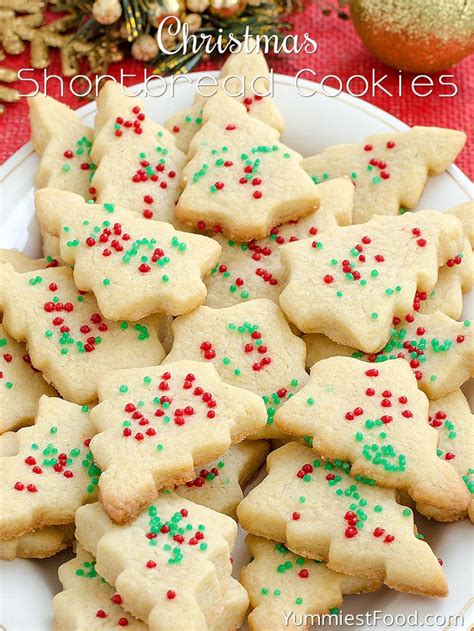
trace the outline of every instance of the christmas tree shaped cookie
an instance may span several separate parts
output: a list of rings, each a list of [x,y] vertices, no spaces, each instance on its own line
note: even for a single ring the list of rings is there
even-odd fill
[[[94,292],[101,312],[105,318],[138,320],[154,312],[176,315],[188,312],[202,304],[206,295],[206,289],[201,277],[210,272],[218,258],[220,247],[217,242],[205,236],[179,232],[171,224],[146,220],[131,216],[129,212],[112,204],[97,205],[84,202],[79,196],[50,189],[42,189],[35,196],[38,220],[53,234],[60,237],[60,246],[65,262],[74,265],[74,279],[78,289]]]
[[[268,476],[240,503],[237,512],[242,527],[253,534],[285,544],[293,552],[309,558],[327,561],[327,567],[332,571],[382,581],[392,589],[428,596],[447,596],[447,586],[441,567],[427,543],[417,538],[412,511],[396,502],[393,489],[385,489],[374,485],[373,480],[362,476],[351,477],[348,464],[341,461],[336,463],[324,462],[305,446],[292,442],[271,453],[267,460]]]
[[[471,412],[469,404],[461,390],[459,389],[441,398],[430,402],[428,423],[437,430],[439,435],[438,456],[452,465],[464,482],[469,492],[471,500],[467,510],[449,515],[432,506],[417,503],[416,507],[418,511],[427,516],[442,521],[453,521],[465,517],[467,513],[470,519],[474,524],[474,417]]]
[[[165,363],[183,359],[208,362],[213,363],[222,379],[226,382],[267,397],[281,388],[295,389],[301,380],[307,378],[304,367],[305,357],[305,346],[301,339],[293,334],[280,309],[272,301],[261,299],[222,309],[212,309],[208,307],[200,307],[190,314],[178,317],[173,321],[174,343]]]
[[[50,187],[73,192],[85,198],[89,198],[94,192],[91,182],[96,167],[91,158],[93,131],[84,123],[83,119],[66,105],[39,92],[37,95],[28,99],[33,147],[41,157],[35,180],[36,187]],[[58,240],[46,233],[42,233],[44,256],[55,256],[59,253]]]
[[[158,339],[159,316],[151,316],[137,323],[115,322],[103,319],[93,295],[78,291],[74,283],[72,270],[67,267],[50,268],[21,274],[15,272],[10,265],[0,265],[2,293],[1,297],[4,309],[3,324],[6,330],[15,340],[26,340],[32,365],[43,372],[43,377],[56,388],[63,397],[76,403],[88,403],[96,397],[96,381],[102,374],[113,369],[160,363],[165,353]]]
[[[28,99],[31,127],[32,141],[34,148],[41,158],[35,181],[37,188],[49,187],[73,192],[85,198],[90,198],[90,184],[95,168],[90,156],[92,145],[93,132],[83,121],[81,117],[64,104],[42,93]]]
[[[252,609],[248,619],[250,631],[284,631],[289,629],[309,631],[311,623],[297,624],[305,614],[314,615],[317,622],[317,616],[332,613],[339,613],[343,594],[355,594],[374,591],[382,585],[380,580],[367,578],[347,576],[328,569],[325,563],[295,555],[283,544],[252,535],[248,535],[245,541],[254,559],[242,569],[240,580],[248,592]]]
[[[89,416],[89,409],[55,398],[41,397],[35,423],[32,427],[20,429],[16,435],[18,448],[16,455],[0,458],[0,500],[2,507],[0,518],[0,539],[11,539],[46,526],[72,523],[77,508],[87,502],[94,501],[97,496],[96,492],[100,470],[95,466],[89,447],[90,439],[96,433]]]
[[[265,237],[275,225],[303,217],[315,211],[319,205],[319,195],[310,178],[301,167],[301,156],[279,142],[279,133],[273,128],[247,114],[244,106],[220,92],[208,100],[203,111],[204,126],[192,139],[189,152],[190,159],[183,171],[185,186],[176,208],[176,218],[189,226],[223,233],[230,238],[242,241]]]
[[[339,225],[350,225],[351,219],[354,186],[347,180],[339,179],[320,184],[317,188],[320,196],[320,206],[317,211],[299,220],[272,228],[270,235],[266,238],[245,243],[237,243],[218,234],[215,238],[223,248],[219,261],[205,281],[208,289],[208,293],[205,304],[212,307],[223,307],[256,298],[268,298],[277,302],[285,283],[280,260],[280,248],[287,243],[314,236],[324,229]]]
[[[264,404],[256,394],[224,384],[213,366],[202,362],[182,361],[160,366],[116,371],[102,377],[98,383],[99,405],[90,413],[98,433],[90,445],[97,463],[103,472],[100,483],[100,495],[106,511],[114,521],[121,523],[132,520],[149,502],[156,498],[158,489],[190,481],[194,476],[193,466],[200,466],[224,454],[232,443],[236,443],[264,426],[266,417]]]
[[[466,133],[459,131],[434,127],[415,127],[405,132],[386,132],[372,135],[359,145],[336,145],[325,149],[322,153],[304,160],[303,166],[316,183],[329,179],[344,176],[350,177],[356,186],[355,194],[353,223],[363,223],[369,220],[375,215],[398,215],[400,207],[412,209],[417,206],[429,175],[439,174],[448,168],[463,148],[466,140]]]
[[[308,335],[303,337],[307,347],[307,366],[309,367],[321,359],[340,355],[352,357],[378,364],[393,359],[405,359],[409,364],[417,380],[419,388],[425,392],[430,399],[437,399],[457,389],[474,374],[474,348],[472,340],[472,326],[469,320],[458,322],[438,312],[430,315],[411,313],[402,318],[394,318],[388,342],[380,352],[368,354],[351,347],[338,344],[321,335]]]
[[[244,441],[236,445],[232,445],[224,455],[214,461],[196,469],[193,479],[175,489],[176,493],[184,498],[235,518],[235,512],[238,504],[243,498],[243,489],[254,476],[264,461],[268,453],[268,443],[264,441]]]
[[[450,209],[447,212],[456,216],[463,224],[466,236],[470,242],[472,248],[474,248],[474,201],[470,201]]]
[[[48,558],[71,546],[74,539],[74,535],[75,525],[72,523],[68,525],[58,526],[48,526],[16,538],[0,541],[0,559],[9,560],[14,560],[15,558],[38,559]]]
[[[37,408],[38,402],[42,395],[55,396],[56,392],[31,365],[31,360],[24,344],[18,343],[8,335],[0,323],[0,434],[9,430],[15,430],[32,422]]]
[[[99,503],[81,508],[76,514],[76,535],[81,545],[96,557],[96,571],[121,594],[123,608],[135,617],[147,623],[151,631],[168,631],[175,628],[184,629],[232,631],[239,628],[248,606],[248,598],[244,589],[231,576],[230,548],[235,544],[237,525],[231,518],[181,498],[172,493],[161,493],[159,498],[130,525],[116,526],[108,517]]]
[[[415,309],[421,313],[432,314],[439,310],[455,320],[461,316],[463,307],[463,293],[467,292],[472,289],[474,278],[474,260],[471,245],[468,239],[464,238],[462,250],[454,257],[448,260],[444,266],[440,268],[436,284],[431,292],[417,292],[414,304]]]
[[[309,383],[277,412],[275,421],[282,431],[299,437],[310,436],[314,450],[328,458],[340,458],[352,462],[352,475],[361,475],[372,478],[382,486],[404,489],[417,501],[435,506],[445,511],[466,510],[468,503],[468,494],[459,477],[448,463],[440,461],[436,452],[438,437],[426,421],[428,417],[428,398],[418,389],[416,379],[405,361],[397,360],[372,367],[357,359],[345,357],[334,357],[318,362],[313,366]]]
[[[289,244],[281,249],[281,257],[288,274],[288,283],[280,296],[280,304],[287,317],[304,333],[324,333],[339,343],[354,346],[368,352],[378,351],[386,343],[392,318],[411,312],[417,290],[430,292],[437,281],[439,267],[457,255],[462,245],[462,227],[459,221],[451,216],[434,211],[421,211],[397,217],[376,216],[367,224],[333,228],[322,232],[315,238]]]
[[[138,98],[127,95],[119,84],[110,81],[104,84],[97,101],[98,109],[95,124],[95,137],[92,155],[97,167],[93,181],[94,197],[98,203],[114,203],[128,209],[142,218],[173,222],[175,205],[180,192],[180,174],[185,161],[185,155],[176,148],[173,137],[170,133],[153,121],[145,114],[143,104]]]
[[[268,94],[270,89],[269,70],[265,57],[256,44],[255,40],[250,38],[248,50],[243,49],[235,53],[231,53],[222,67],[218,84],[227,94],[243,104],[250,115],[280,131],[284,128],[284,121],[273,100]],[[217,88],[201,86],[200,91],[196,95],[192,106],[184,111],[170,117],[165,123],[165,127],[174,135],[177,147],[182,151],[187,153],[190,141],[202,125],[202,110],[206,101],[206,93],[213,95]]]
[[[248,438],[251,440],[265,439],[270,440],[280,440],[288,437],[288,435],[284,434],[274,422],[276,413],[278,409],[306,384],[309,379],[309,375],[305,372],[298,378],[294,378],[289,381],[285,381],[284,385],[278,388],[274,391],[266,394],[262,396],[267,412],[267,422],[265,427]]]
[[[55,619],[55,630],[62,631],[69,629],[92,629],[96,630],[126,627],[128,631],[148,631],[147,625],[131,616],[121,607],[122,599],[121,595],[96,572],[96,559],[77,544],[75,558],[60,566],[58,572],[63,590],[54,597],[53,604]]]
[[[57,267],[65,264],[59,257],[48,256],[38,259],[31,259],[22,252],[12,249],[0,249],[0,264],[8,263],[12,265],[16,272],[26,272],[53,267]],[[57,243],[59,249],[59,240]]]

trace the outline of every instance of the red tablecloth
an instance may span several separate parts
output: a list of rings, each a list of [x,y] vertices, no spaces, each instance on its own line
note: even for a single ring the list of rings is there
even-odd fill
[[[373,69],[377,76],[389,75],[383,86],[396,93],[398,72],[377,61],[365,48],[356,34],[350,21],[343,21],[335,16],[324,17],[315,6],[310,6],[304,13],[295,15],[292,19],[295,33],[309,32],[318,41],[319,49],[315,54],[309,55],[305,53],[275,56],[269,59],[271,67],[277,72],[293,75],[302,68],[313,68],[317,73],[316,80],[328,74],[338,75],[344,84],[351,75],[358,74],[371,78]],[[434,125],[462,129],[469,132],[474,116],[474,90],[473,55],[448,72],[453,75],[459,91],[455,98],[440,98],[439,94],[447,88],[435,88],[434,93],[426,98],[417,97],[408,88],[413,76],[406,73],[403,78],[403,96],[389,96],[379,91],[375,96],[363,97],[410,125]],[[30,138],[26,99],[7,107],[7,112],[0,119],[0,164],[4,161]],[[472,178],[474,174],[474,162],[471,140],[458,159],[456,164]],[[17,56],[10,56],[2,64],[18,69],[29,66],[28,53]],[[126,72],[142,75],[142,66],[133,60],[127,60],[121,64]],[[84,103],[68,91],[61,100],[75,108]],[[207,70],[219,67],[221,60],[204,62],[198,69]],[[53,61],[48,72],[60,74],[60,65],[55,52]],[[58,89],[48,89],[48,95],[59,97]],[[111,69],[111,74],[116,74],[121,67],[117,65]],[[26,84],[17,81],[18,89],[24,89]],[[42,71],[36,71],[37,79],[42,75]],[[437,85],[437,76],[432,76]]]

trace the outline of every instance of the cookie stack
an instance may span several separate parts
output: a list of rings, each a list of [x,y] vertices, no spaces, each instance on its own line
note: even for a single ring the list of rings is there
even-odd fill
[[[334,146],[307,160],[280,142],[282,118],[270,97],[260,97],[268,70],[262,54],[241,52],[226,61],[215,95],[198,94],[192,107],[161,125],[147,117],[142,102],[108,81],[99,94],[94,131],[60,103],[40,94],[30,100],[33,143],[41,156],[35,200],[45,259],[33,260],[16,251],[0,251],[3,364],[1,398],[0,557],[46,558],[73,544],[76,556],[58,569],[63,591],[54,597],[55,629],[80,631],[124,626],[139,630],[232,631],[241,627],[250,604],[249,627],[255,631],[310,627],[299,616],[338,613],[343,595],[375,591],[383,584],[395,590],[434,597],[447,596],[448,587],[439,561],[415,528],[413,510],[444,523],[473,516],[472,416],[460,387],[473,374],[474,350],[470,321],[460,321],[463,299],[473,282],[472,203],[447,211],[404,212],[417,205],[428,176],[445,171],[465,144],[463,132],[429,127],[372,136],[358,145]],[[236,518],[248,533],[247,545],[254,559],[241,571],[240,582],[233,578],[231,557],[238,530]],[[267,458],[267,476],[244,497],[243,491]],[[228,95],[237,75],[247,78],[244,93]]]

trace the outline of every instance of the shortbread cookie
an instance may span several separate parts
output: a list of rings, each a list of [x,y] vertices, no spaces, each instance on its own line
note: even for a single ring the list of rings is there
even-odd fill
[[[274,227],[269,236],[262,240],[239,243],[219,235],[215,237],[223,249],[218,263],[206,279],[208,292],[205,304],[212,307],[223,307],[256,298],[268,298],[278,303],[278,298],[285,284],[280,258],[280,247],[284,244],[304,238],[314,237],[320,231],[333,226],[351,224],[354,187],[348,180],[338,179],[317,186],[320,197],[320,206],[317,211],[297,221]]]
[[[247,535],[246,543],[254,559],[242,569],[240,580],[248,592],[252,610],[248,619],[250,631],[294,631],[298,629],[309,631],[311,624],[309,616],[313,615],[316,623],[319,615],[338,612],[341,605],[343,594],[355,594],[375,591],[382,585],[380,580],[367,578],[347,576],[328,569],[326,564],[320,561],[308,559],[294,554],[283,544],[252,535]],[[301,617],[309,613],[307,624],[299,624]]]
[[[104,629],[127,627],[127,631],[147,631],[147,625],[131,616],[121,607],[122,599],[119,593],[111,586],[96,572],[96,559],[77,544],[75,557],[58,568],[59,579],[63,587],[63,591],[55,595],[53,602],[56,631],[88,630],[93,631]]]
[[[399,217],[375,217],[367,224],[333,228],[324,231],[314,239],[307,239],[284,246],[281,250],[282,263],[288,272],[288,283],[280,296],[280,304],[287,317],[304,333],[324,333],[339,343],[357,347],[366,352],[376,352],[387,342],[391,318],[409,313],[417,290],[430,292],[436,284],[439,267],[458,254],[462,245],[462,224],[452,216],[435,211],[421,211],[415,214],[410,213]]]
[[[267,413],[267,422],[265,427],[249,437],[249,440],[267,439],[274,440],[281,440],[288,436],[282,432],[280,428],[274,422],[276,412],[279,408],[306,384],[309,379],[309,375],[305,372],[298,378],[293,378],[290,382],[286,381],[284,386],[269,394],[266,394],[262,397],[266,407]]]
[[[461,151],[466,141],[466,133],[459,131],[434,127],[415,127],[405,132],[385,132],[372,135],[359,145],[342,144],[329,147],[320,154],[304,160],[303,166],[316,183],[342,176],[350,176],[356,187],[354,206],[353,223],[364,223],[376,215],[397,215],[401,207],[408,209],[416,208],[429,175],[439,174],[447,169]]]
[[[380,352],[367,354],[352,347],[336,344],[324,336],[316,335],[307,335],[303,338],[307,347],[307,367],[322,359],[339,355],[354,357],[376,363],[398,358],[405,359],[409,364],[418,382],[419,388],[425,392],[430,399],[437,399],[457,389],[474,374],[474,347],[472,339],[472,323],[468,320],[459,323],[440,312],[430,315],[411,313],[402,318],[394,317],[393,326],[390,330],[390,337],[385,347]]]
[[[15,558],[38,559],[48,558],[71,546],[74,539],[74,533],[75,527],[73,523],[72,524],[60,526],[49,526],[26,534],[20,537],[8,540],[0,541],[0,559],[9,560],[14,560]]]
[[[322,462],[308,447],[292,442],[271,453],[267,460],[268,475],[240,504],[236,512],[242,527],[253,534],[283,543],[292,551],[305,557],[326,560],[329,569],[346,574],[380,580],[393,589],[428,596],[447,596],[448,590],[441,566],[427,543],[417,538],[412,511],[396,503],[394,490],[375,486],[372,480],[363,476],[351,477],[349,464],[340,461],[336,464]]]
[[[265,425],[266,413],[264,403],[258,395],[222,382],[214,366],[202,362],[180,361],[161,366],[115,371],[101,377],[98,382],[99,405],[92,410],[91,416],[98,433],[90,443],[95,460],[103,472],[99,485],[101,501],[110,517],[118,523],[129,521],[158,496],[157,492],[161,487],[177,485],[193,479],[195,466],[200,466],[224,454],[231,445],[239,442]]]
[[[264,55],[253,39],[250,39],[248,52],[244,49],[235,53],[231,53],[222,67],[218,83],[219,87],[223,89],[227,95],[234,98],[245,105],[247,111],[250,115],[280,131],[284,128],[284,121],[273,100],[268,94],[271,86],[269,78],[269,69]],[[174,135],[177,147],[182,151],[187,153],[191,139],[202,126],[202,110],[206,100],[205,93],[215,94],[216,88],[211,86],[207,87],[201,86],[201,93],[197,93],[192,106],[180,113],[173,115],[165,121],[165,127]]]
[[[18,343],[8,335],[0,323],[0,434],[9,430],[15,430],[31,423],[35,415],[39,399],[42,395],[55,396],[56,392],[43,378],[41,374],[32,367],[30,357],[24,344]]]
[[[177,318],[173,322],[174,344],[164,363],[183,359],[212,362],[223,380],[232,385],[238,386],[264,396],[269,396],[284,387],[291,387],[292,381],[305,379],[305,346],[303,341],[293,334],[281,311],[276,304],[269,300],[261,299],[222,309],[213,309],[203,306],[191,313]]]
[[[244,589],[230,577],[231,567],[229,553],[237,535],[237,525],[231,518],[186,500],[172,493],[161,493],[158,499],[131,524],[126,526],[114,525],[99,503],[79,509],[76,514],[76,535],[80,543],[97,558],[96,571],[120,592],[123,607],[133,615],[147,623],[151,631],[199,631],[212,630],[229,631],[239,628],[248,606],[248,598]],[[229,597],[229,588],[232,584],[232,597]]]
[[[446,212],[453,214],[462,222],[464,228],[466,237],[469,239],[472,248],[474,248],[474,201],[470,201],[450,209]]]
[[[34,427],[20,429],[17,434],[18,452],[13,456],[0,458],[0,502],[2,509],[0,516],[0,539],[4,540],[19,537],[31,531],[52,525],[71,524],[74,520],[75,512],[80,505],[96,500],[99,470],[94,464],[89,447],[90,438],[96,433],[86,405],[82,407],[57,398],[44,397],[40,399]]]
[[[63,397],[76,403],[87,403],[96,398],[96,381],[102,374],[114,369],[156,364],[160,362],[164,353],[157,334],[159,316],[151,316],[136,323],[108,321],[101,316],[95,298],[90,294],[78,291],[74,283],[72,270],[67,267],[52,268],[22,274],[16,273],[10,265],[1,265],[0,270],[4,311],[3,324],[7,332],[17,340],[26,340],[32,365],[43,372],[43,377],[57,389]]]
[[[246,440],[236,445],[232,445],[226,453],[218,459],[199,468],[195,469],[194,478],[183,485],[177,487],[175,491],[179,496],[235,518],[237,505],[243,498],[243,488],[250,482],[265,460],[269,449],[267,441],[250,441]]]
[[[90,156],[92,147],[93,131],[84,123],[83,119],[66,105],[39,92],[36,96],[27,99],[29,105],[32,141],[35,150],[41,157],[35,180],[37,188],[50,187],[73,192],[87,199],[94,197],[95,190],[92,186],[91,181],[95,171],[95,166]],[[56,256],[59,252],[59,244],[57,239],[46,233],[42,232],[43,252],[45,256]]]
[[[189,152],[190,159],[183,171],[185,186],[176,207],[176,218],[191,227],[222,232],[230,238],[242,241],[266,237],[275,225],[303,217],[315,211],[319,205],[319,195],[310,178],[301,167],[301,156],[279,142],[279,133],[275,129],[248,115],[242,105],[220,92],[208,100],[203,111],[204,125],[191,141]]]
[[[313,449],[324,457],[345,459],[352,463],[351,474],[370,477],[382,486],[406,489],[416,501],[429,504],[446,511],[467,509],[469,498],[465,487],[451,466],[439,460],[436,451],[439,436],[427,425],[429,399],[418,389],[416,379],[405,361],[398,359],[373,368],[358,359],[343,357],[333,357],[316,363],[311,370],[309,383],[278,410],[274,420],[282,431],[299,437],[311,436]]]
[[[35,179],[35,183],[38,188],[49,187],[73,192],[87,199],[91,197],[90,184],[95,168],[90,156],[92,145],[93,131],[84,123],[82,118],[66,105],[42,93],[38,94],[27,99],[29,105],[32,141],[35,151],[41,155],[40,163]]]
[[[323,334],[314,333],[304,335],[302,339],[304,340],[307,349],[306,360],[306,366],[308,370],[315,364],[321,360],[337,356],[352,357],[360,359],[364,359],[369,356],[352,347],[336,343],[332,340]]]
[[[439,432],[438,456],[452,465],[464,482],[469,492],[471,500],[467,511],[460,512],[449,515],[433,507],[418,503],[416,507],[418,511],[427,516],[442,521],[453,521],[468,516],[474,524],[474,417],[471,412],[469,404],[461,390],[457,390],[442,398],[430,402],[429,413],[429,424]]]
[[[463,293],[471,290],[474,282],[474,258],[469,240],[465,238],[462,250],[454,257],[448,260],[444,266],[440,268],[436,284],[431,292],[417,292],[414,305],[415,309],[421,313],[431,314],[440,311],[452,318],[457,319],[461,317],[463,306]]]
[[[95,122],[95,136],[92,156],[97,165],[93,183],[97,203],[113,203],[128,209],[142,218],[173,222],[175,205],[180,192],[180,174],[185,161],[185,155],[176,148],[172,134],[150,119],[144,112],[143,104],[138,98],[127,95],[121,85],[108,81],[101,90],[97,102],[98,109]]]
[[[19,433],[14,431],[8,431],[0,436],[0,457],[4,457],[13,456],[17,454],[19,449],[18,439]]]
[[[15,271],[22,273],[52,267],[57,267],[65,263],[58,257],[48,256],[38,259],[32,259],[25,255],[24,253],[14,249],[0,249],[0,264],[8,263],[12,265]]]
[[[178,231],[169,223],[150,221],[131,216],[129,211],[110,204],[98,205],[85,203],[79,196],[51,189],[44,189],[37,192],[35,197],[38,220],[45,230],[60,237],[60,249],[65,262],[74,266],[74,279],[78,289],[94,292],[101,312],[106,318],[114,320],[123,319],[138,320],[155,312],[176,315],[189,312],[203,303],[206,296],[206,288],[201,278],[211,271],[218,259],[221,249],[216,241],[207,237]]]

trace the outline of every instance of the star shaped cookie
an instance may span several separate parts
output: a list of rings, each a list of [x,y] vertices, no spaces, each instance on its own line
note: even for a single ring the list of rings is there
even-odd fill
[[[184,498],[235,518],[237,505],[243,498],[243,489],[252,479],[257,472],[267,456],[269,448],[268,443],[262,440],[247,440],[230,447],[228,451],[219,458],[201,467],[196,468],[193,479],[175,488],[176,494]]]
[[[270,396],[283,388],[294,390],[307,376],[304,368],[305,350],[303,341],[293,334],[281,311],[275,303],[266,299],[260,299],[221,309],[213,309],[203,306],[191,313],[177,318],[173,322],[174,343],[165,363],[185,359],[197,361],[211,362],[225,382],[255,392],[261,396]]]
[[[230,240],[221,235],[215,237],[222,249],[219,261],[205,281],[208,289],[205,304],[212,307],[223,307],[257,298],[268,298],[278,303],[278,298],[285,284],[285,280],[280,259],[280,249],[284,244],[317,235],[320,231],[338,225],[349,225],[351,222],[354,188],[350,181],[340,178],[317,186],[320,198],[320,206],[318,210],[302,219],[272,228],[270,235],[263,239],[242,243]]]

